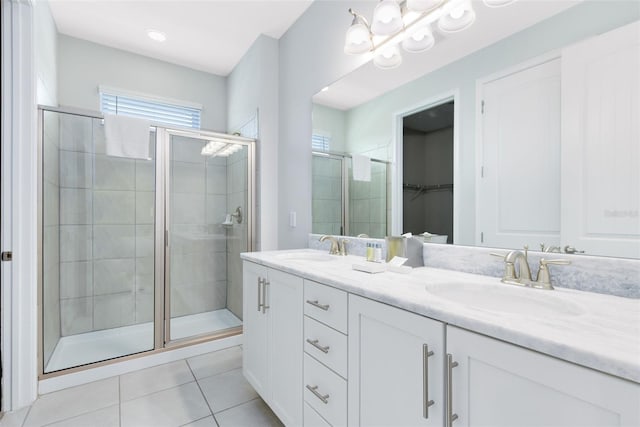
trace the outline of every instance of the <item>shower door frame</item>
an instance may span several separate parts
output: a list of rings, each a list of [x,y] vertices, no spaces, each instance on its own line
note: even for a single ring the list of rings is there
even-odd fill
[[[246,211],[243,215],[247,222],[247,251],[250,252],[254,250],[255,223],[254,219],[255,199],[255,140],[239,136],[199,130],[184,130],[168,128],[158,128],[158,144],[162,149],[164,159],[161,165],[164,170],[161,174],[164,178],[162,197],[163,199],[161,208],[163,213],[162,241],[156,239],[156,253],[162,252],[164,256],[162,263],[156,262],[156,270],[163,267],[163,288],[159,290],[156,282],[156,292],[164,292],[162,306],[156,305],[156,321],[161,316],[164,329],[161,337],[156,335],[157,340],[163,338],[163,348],[174,348],[235,335],[242,333],[242,325],[228,329],[171,340],[171,279],[170,270],[171,266],[170,223],[170,202],[167,197],[170,193],[171,143],[171,136],[179,136],[207,141],[213,138],[227,140],[247,147],[247,206]],[[155,179],[160,179],[158,172]],[[155,304],[160,304],[157,298]],[[160,228],[155,230],[158,234]],[[158,204],[158,197],[155,202]],[[157,247],[161,244],[162,248]]]
[[[245,217],[248,222],[247,233],[247,251],[253,251],[255,247],[256,176],[255,169],[256,140],[227,134],[193,129],[172,128],[162,124],[152,123],[151,127],[156,131],[155,147],[156,151],[155,176],[154,273],[154,302],[153,349],[45,373],[43,347],[44,333],[43,323],[44,313],[43,304],[44,264],[43,247],[44,201],[43,197],[44,137],[44,112],[52,112],[87,117],[93,119],[105,119],[101,113],[72,107],[55,107],[38,105],[37,163],[38,199],[37,206],[38,266],[37,277],[38,281],[37,300],[38,313],[37,350],[37,375],[39,381],[148,356],[192,345],[242,334],[243,326],[171,341],[169,337],[170,327],[170,294],[166,291],[170,289],[168,254],[168,213],[167,196],[169,189],[169,142],[171,134],[194,138],[223,138],[247,146],[247,185],[248,197]]]
[[[326,152],[312,150],[312,157],[327,158],[341,161],[341,186],[342,190],[341,211],[341,235],[350,236],[350,198],[349,187],[350,183],[349,176],[349,165],[347,160],[352,158],[351,154],[326,151]],[[374,158],[370,158],[371,162],[378,163],[385,165],[385,170],[386,178],[385,187],[386,209],[388,210],[390,203],[390,193],[388,188],[391,171],[391,162]],[[386,223],[387,234],[390,234],[391,224],[391,220],[387,214]]]

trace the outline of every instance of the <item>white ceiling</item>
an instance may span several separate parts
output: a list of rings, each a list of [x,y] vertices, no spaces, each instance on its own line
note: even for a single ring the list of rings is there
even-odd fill
[[[49,0],[52,13],[59,32],[67,35],[222,76],[228,75],[260,34],[279,39],[286,31],[309,6],[312,0],[164,0]],[[154,29],[166,33],[167,40],[161,43],[153,41],[147,36],[147,29]]]
[[[479,0],[473,0],[476,20],[471,27],[459,33],[443,35],[434,31],[436,42],[435,46],[427,52],[409,54],[402,50],[403,62],[398,68],[390,70],[377,69],[371,61],[344,77],[330,85],[329,90],[317,94],[312,98],[315,103],[342,110],[347,110],[362,104],[400,86],[457,60],[475,51],[483,48],[578,4],[584,0],[520,0],[501,8],[488,8]]]

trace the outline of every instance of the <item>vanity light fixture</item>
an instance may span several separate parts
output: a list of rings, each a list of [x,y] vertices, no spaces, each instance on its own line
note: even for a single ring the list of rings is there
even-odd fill
[[[363,16],[358,14],[350,8],[349,13],[353,15],[353,21],[346,34],[344,50],[346,54],[362,54],[373,52],[373,61],[376,66],[383,69],[390,69],[399,66],[402,62],[402,57],[399,48],[400,44],[405,51],[413,53],[429,50],[436,43],[432,30],[432,24],[436,24],[439,31],[446,33],[455,33],[470,27],[474,23],[476,17],[471,0],[380,0],[374,10],[373,19],[371,25]],[[482,0],[487,7],[498,7],[507,5],[516,0]]]
[[[148,37],[153,40],[158,42],[162,42],[166,41],[166,34],[160,31],[152,29],[148,29],[147,32]]]

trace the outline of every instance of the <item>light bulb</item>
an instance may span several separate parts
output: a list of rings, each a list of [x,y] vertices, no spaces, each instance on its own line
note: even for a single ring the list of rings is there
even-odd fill
[[[412,35],[413,40],[418,42],[423,40],[425,36],[424,32],[420,32],[422,31],[418,32],[417,32]]]
[[[464,5],[461,5],[457,7],[450,12],[450,16],[454,19],[459,19],[464,15],[465,9]]]

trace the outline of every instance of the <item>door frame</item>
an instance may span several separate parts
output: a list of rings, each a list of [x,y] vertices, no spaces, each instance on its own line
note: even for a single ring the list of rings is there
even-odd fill
[[[392,115],[392,124],[393,150],[392,165],[391,182],[391,234],[400,235],[403,231],[403,191],[402,187],[403,179],[403,119],[409,115],[453,101],[454,105],[453,144],[453,244],[459,244],[460,216],[458,210],[461,205],[460,200],[461,192],[456,190],[456,186],[461,183],[459,130],[460,132],[460,88],[455,88],[424,100],[410,107],[398,111]]]
[[[2,2],[2,142],[2,251],[13,251],[13,261],[2,263],[1,329],[2,333],[2,411],[12,411],[29,405],[37,398],[37,339],[38,335],[37,314],[38,231],[37,226],[37,143],[36,82],[34,48],[34,13],[32,0]]]

